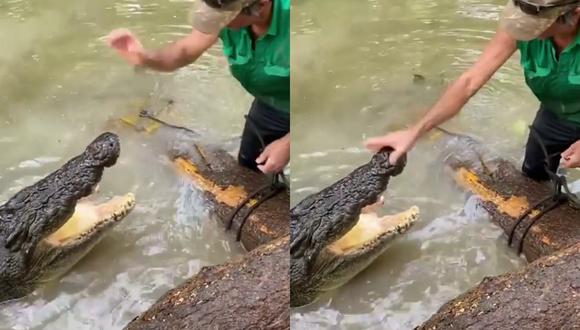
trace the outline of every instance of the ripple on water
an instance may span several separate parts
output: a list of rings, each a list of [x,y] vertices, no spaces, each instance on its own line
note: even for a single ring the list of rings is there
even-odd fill
[[[490,21],[498,21],[501,12],[503,7],[504,3],[499,6],[495,4],[486,3],[476,0],[459,0],[458,5],[457,14],[465,16],[465,17],[474,18]]]
[[[0,3],[0,17],[2,17],[2,14],[6,14],[10,19],[15,19],[21,21],[25,20],[27,16],[29,16],[33,9],[33,5],[29,1],[17,0],[5,0]]]
[[[59,157],[38,157],[34,159],[22,161],[18,166],[18,168],[24,169],[25,168],[39,168],[46,164],[47,164],[58,162],[62,159]]]
[[[127,17],[131,17],[137,15],[150,15],[154,14],[157,9],[158,9],[160,5],[156,3],[142,3],[139,1],[126,1],[120,2],[115,3],[115,8],[117,15]]]

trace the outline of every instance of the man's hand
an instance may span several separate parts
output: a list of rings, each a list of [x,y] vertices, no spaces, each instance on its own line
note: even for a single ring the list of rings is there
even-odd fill
[[[278,173],[282,171],[289,161],[290,155],[290,137],[288,133],[287,135],[279,139],[274,141],[270,144],[266,146],[264,150],[256,160],[257,166],[263,173]]]
[[[390,147],[394,149],[390,156],[389,161],[390,164],[396,164],[396,163],[400,156],[408,152],[414,145],[418,137],[418,131],[412,128],[402,130],[390,133],[386,135],[367,139],[364,143],[367,148],[376,153],[384,147]]]
[[[565,168],[571,168],[580,167],[580,140],[573,144],[566,150],[561,154],[562,159],[562,163]]]
[[[117,51],[119,55],[125,59],[129,63],[136,66],[142,66],[144,63],[145,54],[146,52],[140,41],[138,39],[132,32],[126,29],[118,29],[111,32],[107,37],[108,45]]]

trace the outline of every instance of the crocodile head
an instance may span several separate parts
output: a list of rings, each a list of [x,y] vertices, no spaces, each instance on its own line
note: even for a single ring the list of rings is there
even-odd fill
[[[53,280],[64,274],[93,248],[107,232],[131,211],[135,203],[134,195],[130,194],[101,203],[87,201],[86,197],[92,194],[101,179],[104,169],[115,164],[120,153],[120,145],[118,137],[111,133],[104,133],[94,140],[83,153],[70,160],[59,169],[36,183],[21,190],[0,208],[0,302],[22,297],[32,292],[43,283]]]
[[[332,290],[344,284],[368,266],[385,251],[391,241],[406,231],[418,219],[418,208],[414,206],[404,212],[395,215],[380,217],[376,212],[382,201],[381,194],[386,190],[390,177],[400,174],[404,169],[406,158],[402,158],[398,164],[392,165],[387,161],[391,150],[383,150],[373,156],[370,162],[361,166],[337,182],[319,192],[307,197],[291,209],[291,307],[301,306],[313,302],[322,292]]]

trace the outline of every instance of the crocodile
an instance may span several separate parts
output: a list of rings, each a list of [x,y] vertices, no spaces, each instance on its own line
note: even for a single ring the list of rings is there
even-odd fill
[[[418,220],[419,210],[417,206],[413,206],[403,212],[394,215],[379,217],[376,212],[384,200],[381,195],[386,189],[391,177],[399,175],[406,165],[406,156],[402,157],[398,163],[391,165],[388,160],[391,150],[384,149],[374,155],[369,162],[359,167],[343,178],[319,192],[308,196],[290,210],[291,228],[290,255],[291,307],[303,306],[314,302],[324,292],[333,290],[343,285],[367,267],[379,256],[384,253],[392,241],[408,230]]]
[[[102,177],[105,168],[114,166],[120,154],[120,144],[118,136],[107,131],[99,136],[87,146],[83,153],[66,162],[63,166],[37,182],[21,190],[0,207],[0,303],[25,297],[41,286],[62,276],[81,259],[117,224],[130,213],[136,203],[132,193],[121,196],[117,196],[104,203],[96,203],[85,198],[93,194]]]

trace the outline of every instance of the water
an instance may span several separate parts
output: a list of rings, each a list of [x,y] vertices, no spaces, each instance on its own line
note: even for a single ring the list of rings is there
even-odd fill
[[[292,204],[334,182],[371,157],[362,144],[365,138],[401,128],[417,120],[442,92],[447,84],[475,61],[496,29],[498,16],[505,1],[473,0],[415,1],[399,2],[370,0],[364,1],[324,1],[295,1],[293,9],[292,116]],[[410,329],[427,319],[444,303],[480,282],[486,276],[493,276],[517,269],[525,263],[506,247],[506,240],[499,228],[491,224],[486,215],[474,207],[474,200],[459,189],[443,171],[432,141],[423,138],[408,158],[408,165],[402,175],[392,180],[387,191],[383,213],[392,214],[414,205],[419,206],[421,213],[419,222],[370,267],[343,287],[321,297],[318,302],[292,311],[292,328],[299,329]],[[461,115],[444,126],[449,129],[474,135],[484,140],[490,148],[504,157],[520,163],[526,138],[526,125],[531,122],[539,104],[525,85],[516,54],[468,104]],[[422,75],[424,80],[413,76]]]
[[[111,121],[123,115],[136,112],[141,104],[151,104],[152,110],[164,99],[175,100],[174,107],[163,119],[196,129],[211,141],[221,143],[233,152],[251,99],[230,75],[218,44],[196,63],[173,74],[136,72],[119,59],[102,41],[113,28],[126,27],[134,31],[147,47],[157,47],[189,32],[188,17],[191,1],[117,1],[61,0],[31,1],[9,0],[0,2],[0,43],[4,46],[0,56],[0,151],[0,200],[4,201],[22,188],[40,179],[83,150],[87,144],[104,131],[113,130],[121,136],[122,151],[118,164],[105,172],[99,193],[102,198],[134,191],[138,203],[134,211],[66,276],[22,300],[0,306],[0,329],[119,329],[148,307],[164,293],[199,271],[202,266],[221,263],[241,253],[241,249],[206,212],[195,191],[173,171],[168,160],[149,138],[117,127]]]
[[[230,76],[218,45],[194,64],[173,74],[136,73],[104,46],[103,38],[112,28],[130,27],[148,47],[157,47],[189,32],[188,15],[191,1],[4,0],[0,4],[0,87],[0,151],[0,200],[4,200],[23,187],[38,180],[81,151],[98,134],[113,127],[109,121],[138,108],[142,104],[169,98],[175,101],[173,109],[165,118],[223,142],[233,151],[250,98]],[[449,82],[474,61],[494,32],[502,1],[458,0],[397,2],[370,0],[365,1],[293,0],[292,94],[293,98],[292,204],[335,181],[371,157],[361,146],[364,138],[402,127],[418,118]],[[18,302],[0,306],[0,329],[120,329],[164,293],[198,271],[203,265],[220,263],[242,252],[206,214],[194,191],[174,173],[166,158],[144,136],[124,130],[116,130],[122,138],[122,155],[116,167],[107,170],[99,191],[103,197],[133,191],[139,201],[135,210],[65,277]],[[316,304],[292,311],[292,326],[299,329],[408,329],[429,317],[440,305],[479,282],[483,278],[520,268],[524,262],[508,249],[499,229],[490,224],[468,197],[443,174],[429,140],[424,140],[414,149],[404,174],[390,182],[383,213],[395,213],[416,204],[421,208],[420,222],[362,274],[340,289],[322,297]],[[524,84],[516,55],[447,127],[483,138],[493,150],[518,162],[522,157],[526,123],[530,122],[538,105]],[[413,74],[423,75],[426,80],[414,82]]]

